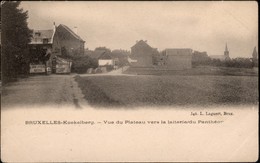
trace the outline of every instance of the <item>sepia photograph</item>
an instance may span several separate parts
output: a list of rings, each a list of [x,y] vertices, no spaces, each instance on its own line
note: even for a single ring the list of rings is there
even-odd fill
[[[254,162],[258,160],[259,97],[258,74],[258,6],[257,1],[110,1],[1,1],[1,70],[1,162],[8,162]]]

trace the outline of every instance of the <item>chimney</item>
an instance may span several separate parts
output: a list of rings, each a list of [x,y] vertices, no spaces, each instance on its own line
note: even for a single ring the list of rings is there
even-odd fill
[[[54,32],[56,30],[56,26],[54,21],[53,23],[53,28]]]
[[[56,26],[54,21],[53,24],[53,34],[51,38],[51,42],[53,42],[53,39],[56,32]]]
[[[75,34],[78,34],[78,31],[76,26],[74,26],[73,31]]]

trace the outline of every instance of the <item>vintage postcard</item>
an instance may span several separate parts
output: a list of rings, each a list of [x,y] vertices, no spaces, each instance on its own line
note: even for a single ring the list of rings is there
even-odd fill
[[[258,160],[259,149],[258,142],[259,115],[258,56],[258,4],[254,1],[156,1],[126,1],[93,1],[89,2],[25,1],[18,2],[4,1],[1,4],[1,162],[8,162],[254,162]]]

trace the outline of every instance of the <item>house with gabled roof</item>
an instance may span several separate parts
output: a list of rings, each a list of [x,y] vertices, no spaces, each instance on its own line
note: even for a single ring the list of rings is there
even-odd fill
[[[158,53],[157,49],[155,48],[153,48],[149,45],[148,44],[146,40],[139,40],[141,41],[136,41],[136,44],[131,47],[131,53],[130,58],[131,60],[135,60],[137,62],[132,62],[131,65],[133,67],[152,67],[154,65],[153,56]]]
[[[106,51],[104,51],[98,58],[98,65],[101,66],[113,66],[114,65],[114,61],[110,54],[110,52]]]
[[[111,52],[107,51],[104,51],[98,58],[98,63],[99,67],[106,67],[109,71],[112,67],[114,69],[118,69],[119,65],[119,58],[113,56]]]
[[[65,25],[61,24],[57,27],[55,27],[55,33],[53,39],[53,51],[54,55],[83,55],[84,53],[84,47],[85,41],[73,31]]]
[[[47,66],[50,70],[51,64],[50,58],[52,54],[53,49],[52,51],[53,38],[55,30],[54,29],[50,29],[48,30],[33,30],[31,41],[29,44],[29,50],[31,55],[33,55],[33,56],[30,62],[30,73],[45,73],[47,70]]]

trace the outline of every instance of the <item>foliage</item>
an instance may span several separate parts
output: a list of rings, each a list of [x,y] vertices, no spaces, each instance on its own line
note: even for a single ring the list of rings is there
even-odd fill
[[[93,59],[88,56],[73,56],[72,59],[72,72],[81,73],[86,73],[87,69],[90,68],[96,68],[98,67],[98,63],[97,59]]]
[[[106,51],[110,52],[112,51],[108,48],[104,47],[99,47],[95,48],[95,51],[101,51],[99,50]]]
[[[209,58],[206,52],[199,52],[195,51],[192,56],[192,64],[193,66],[206,65],[210,65],[211,61],[211,60],[210,56]]]
[[[113,50],[111,53],[111,56],[114,58],[118,58],[118,66],[121,67],[127,65],[128,65],[128,61],[127,58],[130,54],[130,52],[126,50],[116,49],[117,50]]]
[[[208,57],[206,58],[207,57],[202,58],[198,58],[194,59],[195,58],[193,55],[192,64],[193,67],[200,66],[208,66],[225,67],[243,68],[253,68],[255,65],[250,58],[236,58],[228,60],[222,61],[218,59],[212,59]]]
[[[86,55],[79,55],[75,50],[72,54],[72,55],[69,54],[65,47],[62,47],[61,50],[62,56],[58,56],[65,59],[73,60],[72,61],[72,72],[79,73],[86,73],[87,69],[90,68],[96,68],[98,67],[98,63],[97,59],[94,59]]]
[[[20,2],[5,1],[2,5],[1,22],[2,28],[1,27],[2,45],[2,62],[3,82],[5,83],[12,80],[17,78],[18,74],[29,74],[29,64],[30,58],[28,48],[28,44],[30,40],[32,32],[28,27],[27,21],[28,15],[28,11],[24,12],[23,9],[19,9]]]
[[[36,47],[30,48],[30,54],[34,54],[30,57],[30,63],[31,63],[40,64],[38,63],[46,64],[46,63],[49,59],[51,54],[45,54],[47,53],[47,49],[43,49],[43,48],[39,46],[34,46]]]
[[[258,59],[253,59],[253,65],[254,67],[258,67]]]

